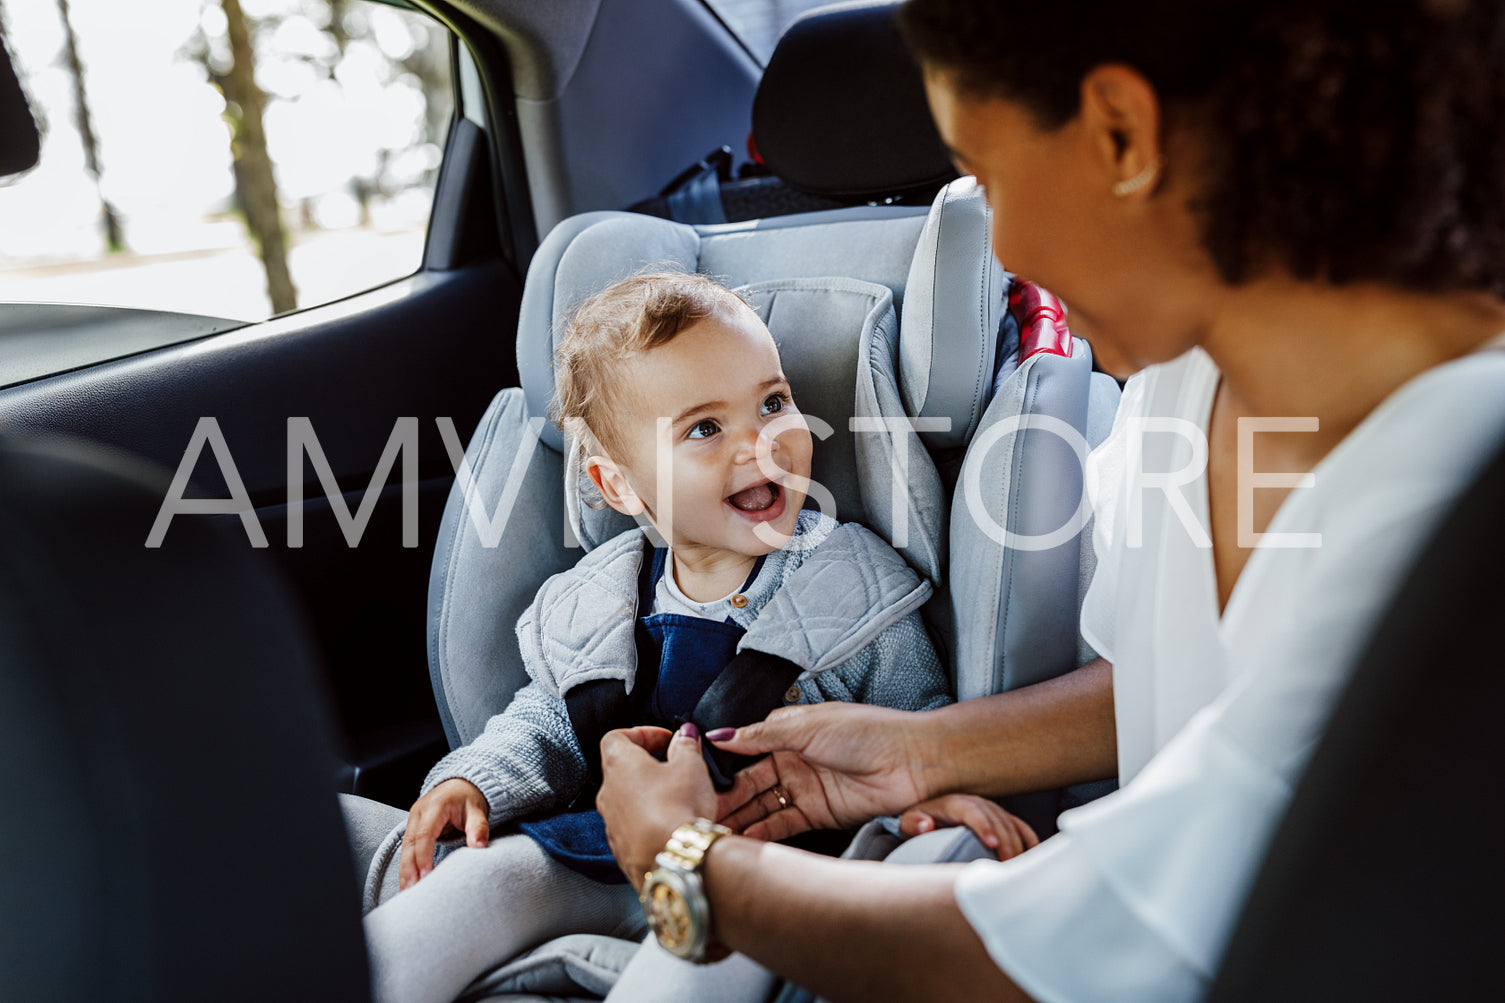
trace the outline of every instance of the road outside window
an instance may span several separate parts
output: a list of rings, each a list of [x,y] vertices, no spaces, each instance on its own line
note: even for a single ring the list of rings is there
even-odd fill
[[[330,301],[403,277],[418,269],[452,103],[448,35],[436,22],[415,12],[361,0],[155,0],[146,6],[110,0],[28,0],[0,5],[0,27],[43,131],[42,160],[34,170],[0,188],[0,302],[48,302],[124,306],[253,321]]]

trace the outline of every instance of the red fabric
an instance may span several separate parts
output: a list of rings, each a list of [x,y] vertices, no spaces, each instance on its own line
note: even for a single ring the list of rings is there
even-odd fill
[[[1020,327],[1020,366],[1032,356],[1043,353],[1066,357],[1072,355],[1072,338],[1066,322],[1066,308],[1053,294],[1031,282],[1015,279],[1009,291],[1008,308]]]

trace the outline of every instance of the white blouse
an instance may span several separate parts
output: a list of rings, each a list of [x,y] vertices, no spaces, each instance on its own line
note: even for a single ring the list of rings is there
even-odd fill
[[[1436,523],[1505,436],[1505,352],[1480,352],[1424,372],[1396,391],[1317,465],[1307,486],[1293,488],[1251,555],[1220,618],[1208,523],[1205,437],[1219,371],[1206,353],[1196,350],[1130,380],[1111,434],[1088,463],[1095,491],[1097,570],[1081,614],[1083,635],[1113,666],[1121,791],[1062,815],[1059,834],[1013,861],[971,863],[957,879],[957,901],[995,960],[1022,988],[1041,1001],[1195,1000],[1205,993],[1263,853],[1363,643]],[[1185,435],[1163,430],[1145,418],[1182,418]],[[1147,471],[1136,497],[1127,472]]]

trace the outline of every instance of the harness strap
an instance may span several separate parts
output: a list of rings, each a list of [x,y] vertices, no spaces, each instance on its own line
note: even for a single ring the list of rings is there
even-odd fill
[[[740,727],[761,721],[773,710],[785,704],[784,694],[802,672],[800,666],[784,658],[756,650],[748,649],[738,652],[697,703],[689,718],[703,733],[723,727]],[[709,742],[702,741],[702,751],[715,786],[720,792],[729,789],[736,772],[756,761],[756,757],[735,754],[718,749]]]
[[[600,742],[607,732],[637,724],[637,702],[632,699],[623,680],[599,679],[573,687],[564,697],[568,716],[586,765],[586,780],[579,795],[566,811],[592,810],[602,780]],[[645,556],[638,575],[639,611],[650,609],[655,584],[663,571],[667,549],[649,547],[645,539]],[[644,666],[639,663],[633,690],[639,694],[645,692],[639,684],[650,681],[641,678]]]
[[[802,672],[801,667],[786,659],[760,651],[744,650],[735,655],[698,701],[689,718],[702,732],[725,727],[740,727],[763,720],[772,710],[784,705],[784,694]],[[569,811],[591,810],[601,782],[600,741],[608,731],[641,723],[642,709],[621,680],[599,679],[574,687],[564,696],[567,712],[587,768],[587,781]],[[735,773],[755,761],[755,757],[736,755],[702,742],[702,752],[717,790],[729,790]],[[665,567],[666,549],[656,547],[643,562],[639,578],[639,610],[651,609],[653,590]],[[640,662],[632,693],[640,697],[650,692],[656,680],[644,678],[644,667]],[[761,556],[743,588],[747,588],[764,565]]]
[[[614,729],[633,726],[633,703],[622,680],[598,679],[573,687],[565,696],[566,709],[580,749],[586,764],[586,780],[579,795],[567,810],[572,812],[592,809],[602,780],[600,743],[605,734]]]

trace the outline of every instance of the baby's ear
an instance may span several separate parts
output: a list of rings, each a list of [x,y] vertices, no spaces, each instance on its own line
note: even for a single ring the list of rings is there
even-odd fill
[[[629,516],[635,516],[645,511],[646,506],[631,486],[622,470],[607,456],[593,455],[586,458],[584,465],[585,472],[600,493],[603,499],[612,509]]]

